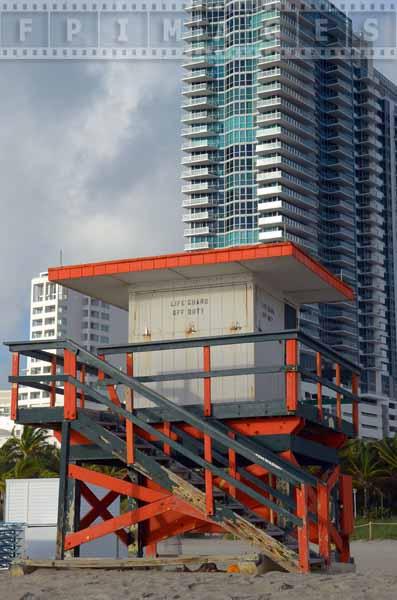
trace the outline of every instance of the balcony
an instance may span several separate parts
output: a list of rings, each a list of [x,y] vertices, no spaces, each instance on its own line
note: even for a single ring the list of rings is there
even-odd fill
[[[192,196],[184,199],[182,203],[182,208],[201,208],[210,207],[214,206],[214,201],[213,197],[209,196]]]
[[[189,228],[184,230],[184,235],[185,237],[189,237],[205,235],[209,235],[213,232],[209,226],[202,226],[204,227]]]
[[[208,83],[205,82],[203,83],[192,84],[187,86],[182,89],[182,95],[189,97],[195,97],[206,96],[215,94],[215,92]]]
[[[212,81],[214,79],[209,70],[204,68],[205,69],[196,69],[187,74],[182,78],[182,82],[195,84],[199,83]]]
[[[182,220],[183,222],[187,223],[192,222],[203,221],[211,221],[215,220],[215,218],[213,214],[208,211],[204,210],[197,213],[188,213],[183,215]]]
[[[210,184],[212,183],[208,182],[199,182],[201,183],[197,183],[187,184],[182,186],[182,193],[186,194],[205,193],[211,193],[216,191],[217,187]]]
[[[185,128],[182,128],[181,135],[188,138],[192,139],[197,138],[205,138],[209,136],[216,136],[217,132],[213,129],[207,125],[189,127]]]
[[[213,179],[217,178],[217,174],[208,168],[198,168],[194,169],[184,169],[182,172],[181,178],[190,180],[197,179]]]
[[[182,108],[185,110],[211,110],[217,108],[216,101],[210,99],[212,98],[205,96],[200,97],[194,97],[186,99],[182,102]]]
[[[215,164],[217,162],[211,154],[207,153],[200,153],[198,154],[193,154],[189,156],[183,157],[181,161],[182,165],[206,165]]]
[[[208,123],[216,122],[217,120],[212,111],[195,111],[181,118],[183,124]]]
[[[187,243],[183,246],[185,251],[190,251],[208,249],[210,248],[210,245],[208,241],[202,241],[204,242],[199,242]]]
[[[213,137],[215,138],[209,139],[202,139],[190,140],[183,143],[182,148],[183,151],[193,151],[197,150],[210,151],[217,151],[217,138]]]

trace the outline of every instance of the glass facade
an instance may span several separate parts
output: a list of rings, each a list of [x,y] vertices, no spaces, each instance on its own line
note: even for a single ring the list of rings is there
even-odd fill
[[[296,10],[294,5],[273,0],[245,1],[194,0],[187,10],[185,42],[186,57],[183,97],[183,195],[186,250],[290,240],[298,244],[354,288],[357,300],[352,303],[304,307],[300,316],[301,327],[309,334],[364,366],[363,392],[371,390],[381,398],[392,386],[390,377],[396,364],[394,283],[395,197],[394,100],[392,109],[384,97],[386,88],[369,61],[332,52],[334,48],[359,46],[362,42],[353,35],[351,22],[345,14],[327,2],[317,2],[318,8]],[[311,48],[316,53],[294,52],[303,48]],[[326,35],[318,35],[319,18]],[[375,270],[374,255],[379,262]]]

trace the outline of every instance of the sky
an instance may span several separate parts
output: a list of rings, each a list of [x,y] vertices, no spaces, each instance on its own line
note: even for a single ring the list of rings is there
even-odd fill
[[[64,264],[178,251],[183,249],[183,234],[180,183],[180,82],[182,71],[179,61],[147,61],[135,62],[2,62],[0,70],[1,105],[0,118],[1,151],[0,156],[0,283],[0,341],[29,339],[30,279],[40,272],[59,264],[61,249]],[[0,389],[6,387],[10,361],[7,349],[0,346]],[[376,65],[397,82],[396,63],[384,62]]]
[[[29,339],[30,279],[41,271],[59,264],[61,248],[64,264],[178,251],[183,249],[183,233],[181,220],[180,167],[180,64],[175,61],[94,63],[69,61],[58,63],[2,63],[0,70],[1,108],[0,117],[1,151],[0,155],[1,207],[0,234],[0,340]],[[9,357],[6,348],[0,349],[0,389],[8,386]]]

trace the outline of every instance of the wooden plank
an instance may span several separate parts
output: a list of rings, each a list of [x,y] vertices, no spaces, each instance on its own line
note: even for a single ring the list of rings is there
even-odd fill
[[[251,553],[249,554],[241,554],[225,555],[221,554],[207,555],[182,555],[175,557],[141,558],[115,559],[77,558],[71,558],[63,560],[39,559],[16,559],[12,564],[13,575],[22,575],[41,568],[48,569],[72,570],[75,569],[98,569],[113,570],[151,568],[158,568],[168,566],[174,566],[198,563],[202,564],[213,563],[235,563],[242,560],[259,563],[260,559],[260,553]]]

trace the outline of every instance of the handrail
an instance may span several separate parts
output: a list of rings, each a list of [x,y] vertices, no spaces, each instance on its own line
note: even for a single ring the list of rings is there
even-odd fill
[[[360,367],[348,359],[342,356],[327,346],[304,333],[298,329],[290,329],[272,333],[255,332],[251,333],[231,334],[220,336],[213,336],[197,337],[189,339],[166,340],[131,343],[120,345],[115,345],[99,346],[98,353],[105,355],[110,355],[128,353],[136,353],[165,350],[191,348],[195,348],[205,346],[218,346],[247,343],[256,343],[274,341],[296,340],[316,351],[322,352],[323,357],[339,364],[354,373],[360,374]]]

